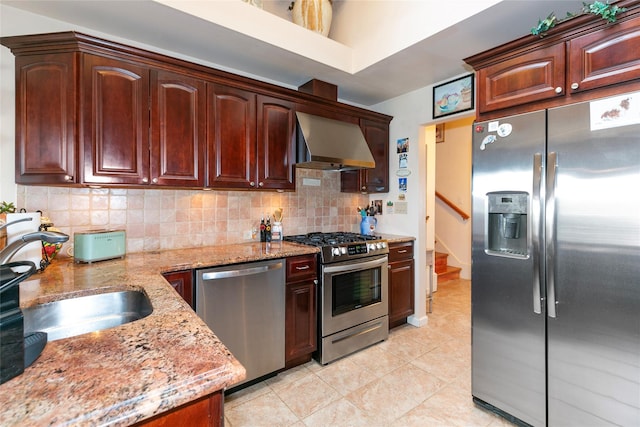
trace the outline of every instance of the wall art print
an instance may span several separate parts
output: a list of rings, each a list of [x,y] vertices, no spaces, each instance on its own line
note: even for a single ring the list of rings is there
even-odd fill
[[[433,87],[433,119],[474,109],[474,75],[470,74],[459,78]]]

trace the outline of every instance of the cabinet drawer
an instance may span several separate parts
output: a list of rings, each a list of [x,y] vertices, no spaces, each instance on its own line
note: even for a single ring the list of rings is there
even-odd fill
[[[314,253],[313,255],[307,255],[287,258],[286,263],[286,281],[290,282],[317,277],[317,257]]]
[[[412,259],[414,255],[413,242],[407,242],[403,243],[389,244],[389,262],[392,262],[401,260]]]

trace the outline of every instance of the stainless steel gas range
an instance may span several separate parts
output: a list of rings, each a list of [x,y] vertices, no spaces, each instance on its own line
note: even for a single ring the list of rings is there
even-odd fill
[[[388,339],[388,255],[389,251],[387,241],[378,237],[344,232],[336,233],[313,233],[302,235],[286,236],[283,240],[320,247],[319,302],[319,326],[317,360],[322,364],[326,364],[370,345]]]

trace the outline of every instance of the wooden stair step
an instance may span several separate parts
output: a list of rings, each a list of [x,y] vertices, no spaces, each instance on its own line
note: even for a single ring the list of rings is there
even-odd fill
[[[435,255],[435,272],[438,274],[446,272],[446,269],[448,261],[448,253],[436,252]]]
[[[437,278],[438,284],[447,282],[448,281],[452,280],[456,280],[460,278],[460,273],[462,269],[460,267],[446,266],[446,270],[444,272],[440,273],[437,274]]]

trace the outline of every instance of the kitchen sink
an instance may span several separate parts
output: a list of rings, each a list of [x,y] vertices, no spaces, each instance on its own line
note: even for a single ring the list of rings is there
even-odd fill
[[[110,328],[132,322],[143,318],[152,313],[153,308],[146,294],[142,291],[131,290],[127,291],[112,292],[75,298],[66,299],[34,306],[23,309],[25,335],[38,331],[47,332],[47,341],[52,341]]]

